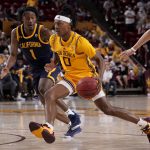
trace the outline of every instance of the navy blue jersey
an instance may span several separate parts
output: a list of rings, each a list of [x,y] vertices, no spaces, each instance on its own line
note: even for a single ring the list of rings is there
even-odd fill
[[[42,41],[40,36],[40,32],[42,25],[38,25],[38,24],[35,25],[33,33],[29,36],[26,36],[24,31],[23,24],[19,26],[18,26],[16,31],[17,33],[17,39],[19,43],[19,47],[21,50],[26,60],[32,68],[33,72],[35,70],[39,70],[44,69],[44,65],[47,63],[50,63],[50,59],[51,59],[53,54],[50,48],[49,41],[47,42]]]

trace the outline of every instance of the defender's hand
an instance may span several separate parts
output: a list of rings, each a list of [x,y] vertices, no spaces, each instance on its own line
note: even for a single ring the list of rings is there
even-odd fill
[[[47,64],[45,64],[44,68],[46,72],[49,72],[55,68],[56,66],[53,60],[51,60],[51,63]]]

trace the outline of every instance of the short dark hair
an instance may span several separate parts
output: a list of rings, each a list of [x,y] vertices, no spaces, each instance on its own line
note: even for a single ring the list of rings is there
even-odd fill
[[[18,19],[21,20],[22,20],[22,16],[23,16],[25,12],[30,11],[34,13],[35,13],[35,14],[38,20],[39,14],[38,16],[38,11],[35,7],[27,6],[25,7],[23,7],[19,9],[18,14]]]
[[[67,4],[63,6],[61,10],[58,14],[59,15],[60,15],[70,18],[72,20],[71,24],[74,28],[76,25],[76,20],[77,22],[75,11],[72,7],[71,5],[67,5]]]

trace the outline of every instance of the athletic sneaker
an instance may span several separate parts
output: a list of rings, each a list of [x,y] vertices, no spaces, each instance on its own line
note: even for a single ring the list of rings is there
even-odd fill
[[[70,137],[74,137],[74,136],[82,131],[83,130],[79,127],[81,126],[78,127],[75,129],[74,130],[70,127],[66,134],[64,134],[66,138]]]
[[[147,137],[150,143],[150,124],[148,122],[148,125],[144,128],[142,130],[146,135],[147,133]]]
[[[30,122],[29,124],[29,128],[32,134],[33,134],[37,137],[39,138],[43,138],[48,144],[49,142],[49,144],[54,142],[55,140],[55,138],[53,130],[50,128],[45,124],[41,124],[34,122]]]
[[[80,122],[81,124],[80,118],[78,114],[74,112],[74,115],[68,115],[68,119],[69,118],[71,122],[71,127],[70,125],[69,129],[65,135],[65,137],[75,137],[73,136],[81,132]]]
[[[71,122],[71,126],[70,126],[72,129],[73,130],[80,126],[81,122],[80,120],[80,116],[76,113],[74,111],[74,115],[68,115],[68,119],[69,118]]]
[[[142,131],[146,134],[149,141],[150,143],[150,117],[146,117],[148,118],[143,118],[144,120],[148,122],[147,126],[142,129]]]
[[[42,126],[43,125],[35,122],[30,122],[29,124],[29,128],[32,134],[39,138],[42,138],[42,134],[41,134],[43,130]]]

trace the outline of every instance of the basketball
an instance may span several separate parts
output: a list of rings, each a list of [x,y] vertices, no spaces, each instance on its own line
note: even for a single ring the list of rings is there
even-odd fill
[[[97,95],[99,93],[101,85],[100,87],[99,81],[94,78],[90,77],[86,77],[82,79],[78,82],[76,89],[79,96],[84,98],[86,99],[90,99]]]

